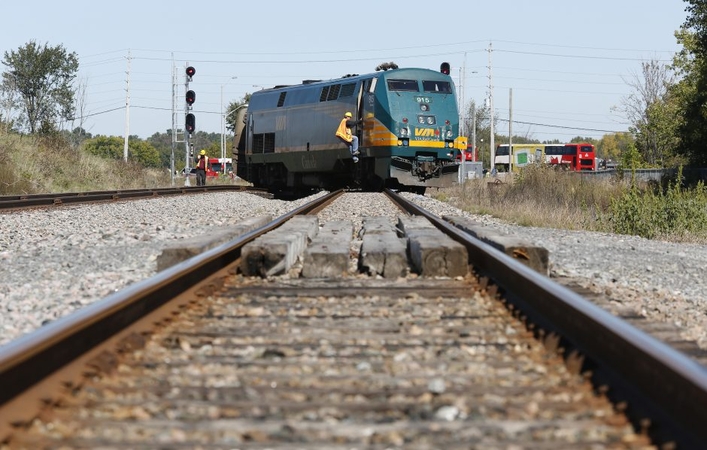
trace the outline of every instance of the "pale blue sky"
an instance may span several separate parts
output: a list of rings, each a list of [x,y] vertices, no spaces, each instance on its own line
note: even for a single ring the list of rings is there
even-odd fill
[[[441,61],[449,61],[458,90],[462,85],[465,105],[472,100],[482,105],[489,92],[489,47],[492,43],[491,61],[494,106],[499,119],[509,118],[509,93],[512,88],[514,134],[539,139],[568,140],[577,135],[600,138],[606,132],[627,130],[626,120],[613,110],[632,89],[625,83],[640,73],[641,61],[658,60],[668,63],[679,48],[673,35],[686,19],[684,0],[599,0],[575,3],[564,0],[462,2],[365,0],[356,2],[260,0],[256,2],[127,0],[107,3],[85,0],[7,2],[3,6],[3,25],[0,29],[0,52],[15,50],[32,40],[52,46],[61,45],[80,56],[79,80],[87,85],[84,128],[94,134],[122,136],[126,125],[125,104],[129,53],[130,57],[130,134],[144,138],[172,127],[172,65],[178,69],[179,127],[183,127],[184,68],[188,62],[198,70],[190,87],[196,92],[197,131],[221,132],[221,92],[224,105],[262,87],[299,83],[305,79],[329,79],[352,73],[371,73],[380,62],[392,61],[403,67],[423,67],[437,70]],[[499,121],[496,127],[499,134],[508,134],[508,121]]]

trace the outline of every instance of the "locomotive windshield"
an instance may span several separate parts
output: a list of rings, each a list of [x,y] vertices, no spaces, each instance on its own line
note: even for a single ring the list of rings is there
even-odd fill
[[[419,92],[419,88],[417,80],[390,79],[386,81],[387,83],[389,91],[400,91],[415,92]]]
[[[452,93],[451,83],[446,81],[423,81],[423,88],[424,92],[435,92],[448,94]]]

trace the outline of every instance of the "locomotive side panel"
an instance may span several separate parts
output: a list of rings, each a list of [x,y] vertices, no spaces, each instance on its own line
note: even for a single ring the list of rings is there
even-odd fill
[[[351,157],[346,146],[338,141],[334,133],[342,115],[341,110],[352,106],[342,102],[321,101],[323,86],[312,85],[288,89],[278,89],[251,97],[249,117],[248,142],[245,153],[250,176],[257,185],[265,187],[287,188],[310,187],[328,188],[333,185],[344,186],[352,182],[350,169],[341,161]]]

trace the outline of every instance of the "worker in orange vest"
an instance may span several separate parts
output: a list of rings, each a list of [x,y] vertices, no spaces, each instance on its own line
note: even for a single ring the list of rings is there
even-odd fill
[[[362,120],[354,121],[351,112],[346,112],[337,129],[336,136],[342,140],[348,147],[353,157],[354,162],[358,162],[358,157],[359,153],[358,146],[359,148],[358,136],[352,133],[351,128],[362,124]]]

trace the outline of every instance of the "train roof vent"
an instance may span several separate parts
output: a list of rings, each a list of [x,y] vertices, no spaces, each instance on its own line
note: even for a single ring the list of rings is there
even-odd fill
[[[328,85],[322,88],[320,95],[320,102],[323,102],[327,100],[327,97],[329,92],[330,86]]]
[[[332,85],[329,92],[327,97],[327,101],[334,100],[336,100],[339,96],[340,91],[341,89],[341,85],[339,84],[335,84],[337,85]]]
[[[323,80],[304,80],[303,79],[302,84],[310,84],[320,82]]]
[[[340,93],[339,97],[349,97],[353,96],[356,83],[348,83],[343,85]]]

